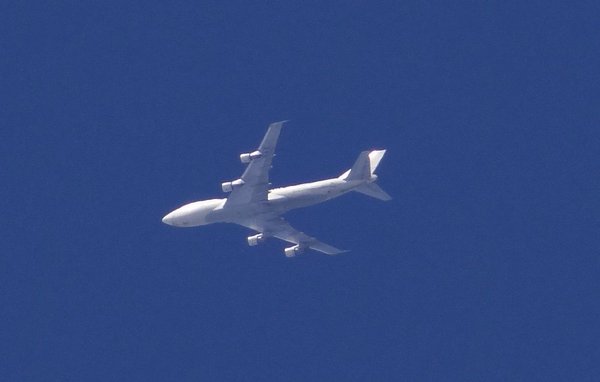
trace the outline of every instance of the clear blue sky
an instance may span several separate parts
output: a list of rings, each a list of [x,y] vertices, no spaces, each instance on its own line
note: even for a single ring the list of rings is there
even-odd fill
[[[0,4],[0,253],[0,381],[243,381],[254,380],[471,381],[594,380],[600,373],[599,196],[600,120],[600,11],[598,2],[534,1],[271,2],[258,5],[247,2],[56,2],[14,1]],[[261,247],[246,247],[247,229],[225,225],[180,230],[161,224],[161,216],[185,202],[221,196],[219,184],[242,174],[238,154],[256,147],[270,122],[291,119],[282,133],[271,176],[277,186],[335,176],[350,166],[360,151],[373,148],[389,149],[379,169],[380,183],[395,199],[387,204],[357,193],[286,216],[296,227],[351,252],[335,258],[313,253],[289,261],[282,254],[283,243],[271,240]]]

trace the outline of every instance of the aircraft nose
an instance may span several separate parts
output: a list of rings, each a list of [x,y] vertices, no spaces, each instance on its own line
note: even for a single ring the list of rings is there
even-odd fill
[[[162,218],[162,222],[168,225],[172,225],[173,223],[172,219],[173,221],[172,214],[170,213],[168,214]]]

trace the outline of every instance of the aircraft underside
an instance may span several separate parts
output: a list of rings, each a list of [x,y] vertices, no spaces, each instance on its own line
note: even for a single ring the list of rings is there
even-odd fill
[[[351,191],[356,191],[381,200],[390,200],[391,197],[375,184],[377,177],[374,173],[386,150],[363,151],[352,168],[340,176],[335,178],[281,188],[269,189],[268,173],[271,166],[275,146],[284,121],[271,124],[258,149],[252,152],[239,155],[241,162],[248,164],[241,178],[233,181],[221,183],[223,191],[230,193],[227,199],[211,199],[186,204],[163,217],[163,223],[179,227],[193,227],[220,222],[235,223],[259,232],[247,238],[248,244],[253,247],[271,236],[295,244],[284,251],[287,257],[293,257],[308,248],[330,255],[340,254],[344,251],[324,243],[297,230],[280,216],[290,210],[321,203]]]

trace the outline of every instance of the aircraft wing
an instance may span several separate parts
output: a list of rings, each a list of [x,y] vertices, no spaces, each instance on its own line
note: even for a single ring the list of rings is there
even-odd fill
[[[324,243],[297,230],[281,217],[277,216],[265,216],[261,217],[258,217],[250,221],[239,223],[242,225],[264,234],[267,237],[275,237],[291,243],[300,245],[301,248],[309,248],[330,255],[335,255],[347,252],[346,250],[341,250],[330,245]]]
[[[241,178],[243,185],[233,190],[227,199],[226,204],[234,205],[235,204],[241,204],[259,201],[266,201],[269,187],[269,174],[275,149],[280,133],[281,129],[286,121],[271,123],[257,151],[260,152],[260,157],[250,161],[245,170]]]

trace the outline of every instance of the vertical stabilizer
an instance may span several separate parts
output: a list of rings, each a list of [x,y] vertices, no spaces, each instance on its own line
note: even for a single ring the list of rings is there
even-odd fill
[[[353,180],[365,180],[370,178],[371,173],[370,168],[369,151],[362,151],[359,156],[350,170],[343,174],[340,178],[350,181]]]
[[[371,174],[375,174],[374,173],[376,169],[386,152],[386,150],[374,150],[369,153],[370,169]]]
[[[339,178],[350,181],[353,180],[369,180],[371,178],[384,155],[387,150],[375,150],[371,151],[362,151],[351,169],[342,174]]]

